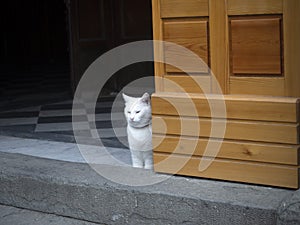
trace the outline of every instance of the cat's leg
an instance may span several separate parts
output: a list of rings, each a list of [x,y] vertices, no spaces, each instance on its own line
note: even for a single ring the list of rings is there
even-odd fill
[[[132,164],[133,167],[139,168],[143,168],[144,164],[143,163],[143,158],[141,152],[137,151],[131,150]]]
[[[152,171],[153,167],[153,154],[152,150],[150,151],[148,151],[144,152],[144,168],[147,169],[151,169]]]

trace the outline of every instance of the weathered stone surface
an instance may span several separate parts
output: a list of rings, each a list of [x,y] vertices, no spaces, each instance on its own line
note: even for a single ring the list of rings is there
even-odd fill
[[[299,225],[300,223],[300,190],[297,190],[286,198],[283,201],[278,210],[278,215],[277,224],[280,225]]]
[[[8,153],[0,153],[0,203],[7,205],[35,210],[97,223],[108,224],[173,224],[225,224],[276,224],[278,209],[281,204],[287,197],[296,192],[291,190],[233,183],[173,176],[160,183],[149,186],[132,187],[114,183],[100,176],[88,164],[64,162]],[[114,167],[106,165],[101,165],[101,169],[111,171],[116,176],[123,176],[134,177],[142,183],[152,176],[164,176],[154,174],[148,171],[125,167]]]
[[[0,225],[55,225],[99,225],[99,224],[87,222],[88,221],[83,221],[75,219],[69,218],[64,217],[40,212],[27,210],[8,206],[0,205]]]

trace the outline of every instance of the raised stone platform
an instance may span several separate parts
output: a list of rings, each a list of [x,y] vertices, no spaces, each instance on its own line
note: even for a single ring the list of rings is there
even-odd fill
[[[0,152],[0,204],[32,210],[101,224],[173,224],[231,224],[289,224],[300,224],[300,192],[291,190],[258,186],[174,176],[154,185],[134,187],[114,183],[102,177],[92,169],[88,164],[53,160],[18,154]],[[146,182],[149,178],[165,176],[155,174],[149,171],[136,169],[129,167],[120,167],[100,164],[98,168],[109,171],[116,176],[127,176],[136,179],[141,183]]]

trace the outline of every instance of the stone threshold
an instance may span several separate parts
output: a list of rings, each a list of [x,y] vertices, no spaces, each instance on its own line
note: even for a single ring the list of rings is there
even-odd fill
[[[96,165],[100,171],[109,171],[112,176],[126,177],[138,180],[139,184],[147,183],[151,178],[164,180],[156,184],[144,186],[131,186],[115,183],[99,175],[88,164],[41,158],[14,153],[0,152],[0,204],[86,221],[103,224],[173,224],[228,224],[232,225],[237,224],[300,224],[300,192],[292,190],[227,182],[157,174],[149,171],[127,167],[122,167],[107,165]]]

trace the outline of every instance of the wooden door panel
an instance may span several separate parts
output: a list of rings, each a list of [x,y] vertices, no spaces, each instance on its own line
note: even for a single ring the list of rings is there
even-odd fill
[[[68,0],[69,7],[69,13],[71,40],[71,60],[73,91],[75,89],[84,72],[92,62],[104,53],[117,46],[134,41],[143,40],[152,40],[151,2],[148,0],[121,0],[117,1],[105,0]],[[128,83],[142,77],[153,74],[153,63],[145,62],[118,71],[105,85],[103,90],[105,94],[119,91]],[[115,59],[120,61],[123,59]]]
[[[229,88],[230,90],[230,94],[234,94],[239,95],[239,94],[254,95],[252,94],[259,95],[282,96],[286,95],[285,94],[285,88],[284,84],[285,82],[284,78],[280,77],[248,77],[234,76],[230,78]]]
[[[160,2],[161,14],[161,18],[168,18],[189,17],[208,16],[208,0],[183,0],[185,1],[179,0],[161,0]]]
[[[105,38],[105,30],[104,5],[104,1],[94,0],[89,0],[88,2],[85,0],[78,0],[78,11],[77,18],[79,27],[78,28],[78,37],[79,41],[100,40],[104,40]]]
[[[232,94],[245,94],[264,95],[281,96],[300,97],[300,75],[299,77],[300,65],[295,60],[300,57],[300,46],[299,41],[300,35],[298,27],[300,26],[300,18],[296,13],[300,8],[299,1],[295,0],[290,1],[278,0],[227,0],[227,11],[226,15],[231,22],[228,28],[231,28],[230,35],[232,39],[229,44],[231,48],[229,64],[230,68],[227,85],[227,93]],[[233,23],[234,18],[248,18],[254,19],[250,21],[252,26],[256,25],[256,29],[251,30],[245,28],[235,33],[233,26],[241,25],[240,23],[245,21],[234,21]],[[255,34],[249,46],[245,44],[244,47],[240,48],[242,44],[238,42],[240,40],[233,40],[235,35],[235,37],[244,36],[242,41],[246,43],[250,41],[251,33]],[[243,76],[229,76],[238,74]],[[250,77],[247,75],[254,75],[257,77]],[[234,47],[234,42],[238,44]],[[260,28],[257,27],[260,22]],[[258,43],[262,43],[260,47]]]
[[[226,130],[225,134],[218,135],[211,132],[212,126],[212,120],[205,118],[194,118],[179,116],[181,117],[159,116],[154,116],[152,117],[153,131],[154,134],[162,134],[196,137],[223,138],[229,140],[239,140],[261,142],[292,144],[299,145],[298,130],[300,125],[296,124],[278,123],[270,122],[231,120],[227,119],[226,124]],[[224,121],[214,118],[214,123],[215,129],[222,129]],[[195,129],[196,126],[202,129]]]
[[[283,11],[283,1],[281,0],[227,0],[228,15],[246,15],[267,14],[281,14]]]
[[[159,55],[169,61],[175,62],[180,67],[185,67],[185,72],[173,66],[160,63],[155,63],[155,74],[170,81],[163,82],[162,80],[157,79],[155,85],[157,90],[161,90],[171,92],[177,92],[178,88],[171,84],[173,82],[180,86],[188,92],[199,93],[203,93],[203,90],[211,92],[211,83],[210,78],[208,75],[208,66],[205,65],[210,63],[209,54],[209,24],[208,19],[209,9],[208,4],[209,0],[188,0],[184,1],[178,0],[152,0],[153,6],[153,39],[171,42],[182,46],[190,50],[200,57],[202,60],[203,67],[199,68],[199,62],[195,63],[191,58],[178,49],[176,49],[169,45],[155,46],[154,55],[155,57]],[[192,77],[187,76],[186,72],[194,74]],[[196,83],[201,81],[201,87]]]
[[[262,162],[282,164],[293,165],[297,166],[299,161],[298,150],[297,146],[295,146],[280,144],[258,143],[227,140],[213,140],[217,144],[221,144],[221,148],[218,154],[218,158],[239,160],[244,161]],[[165,136],[157,134],[153,134],[153,146],[158,146],[155,148],[155,152],[160,152],[172,154],[178,154],[200,156],[204,156],[205,154],[206,147],[210,139],[206,138],[182,137],[167,135]],[[208,153],[206,157],[214,156]]]
[[[272,122],[276,121],[280,123],[293,123],[298,124],[300,121],[300,110],[299,112],[300,101],[294,98],[270,97],[265,97],[255,98],[248,96],[225,95],[225,96],[214,95],[209,98],[217,103],[220,102],[225,101],[227,114],[219,117],[220,118],[225,118],[234,120],[249,121],[253,121]],[[186,95],[179,93],[160,93],[152,95],[152,113],[155,115],[166,115],[175,117],[184,116],[191,118],[192,117],[200,117],[207,118],[211,117],[211,109],[207,97],[204,95],[191,95],[189,100],[186,100]],[[221,108],[215,109],[215,112],[222,112],[222,106]]]
[[[192,51],[198,55],[207,65],[208,63],[208,22],[199,20],[187,21],[174,20],[170,21],[164,21],[163,26],[164,34],[163,32],[164,40],[167,41],[172,42],[182,46]],[[166,60],[173,61],[180,65],[182,64],[190,68],[186,72],[208,73],[208,67],[203,69],[202,71],[195,71],[194,66],[192,65],[196,64],[187,56],[181,54],[183,53],[175,51],[172,47],[165,47],[165,56]],[[166,66],[166,73],[178,72],[182,72],[179,69],[168,64]]]
[[[147,0],[122,0],[114,1],[108,0],[112,2],[113,7],[112,9],[114,13],[113,18],[113,32],[111,41],[114,47],[136,41],[147,40],[152,40],[152,32],[151,5],[151,1]],[[130,82],[134,81],[146,76],[150,76],[154,73],[153,70],[153,62],[142,62],[140,63],[133,64],[122,69],[115,73],[110,82],[112,82],[114,87],[114,92],[119,91],[124,87]],[[122,62],[122,58],[116,59],[120,62]]]
[[[284,53],[286,42],[284,37],[285,29],[285,22],[283,10],[283,0],[255,0],[251,1],[247,0],[229,0],[227,6],[228,27],[229,43],[229,73],[227,85],[227,93],[232,94],[250,94],[259,95],[288,96],[286,90],[286,79],[291,78],[291,74],[287,73],[286,62]]]
[[[277,18],[254,18],[250,19],[246,18],[238,19],[240,18],[231,18],[230,23],[230,46],[232,61],[231,60],[232,74],[235,75],[240,75],[244,74],[249,75],[282,75],[281,57],[282,59],[281,48],[282,44],[281,37],[281,17]]]
[[[114,18],[115,22],[114,27],[114,33],[115,45],[119,45],[133,41],[142,40],[148,40],[152,38],[152,32],[151,27],[152,29],[151,10],[151,2],[148,0],[120,0],[114,3],[114,8],[115,12]]]
[[[104,11],[108,8],[105,4],[104,0],[92,0],[88,1],[84,0],[78,0],[77,3],[75,20],[78,25],[77,30],[77,37],[76,41],[77,45],[77,63],[79,67],[78,70],[79,73],[76,79],[78,82],[82,75],[90,64],[98,57],[108,49],[108,42],[107,40],[108,36],[106,24],[108,19],[107,16],[105,19],[105,13]]]
[[[228,160],[215,158],[213,162],[205,171],[199,171],[199,163],[203,160],[209,162],[211,159],[204,157],[203,158],[194,156],[192,157],[184,155],[172,155],[154,152],[154,161],[155,163],[154,168],[156,172],[175,174],[179,174],[187,176],[193,176],[214,179],[228,180],[248,183],[252,183],[284,187],[298,189],[299,187],[299,182],[298,180],[299,176],[297,167],[286,166],[264,163],[258,164],[257,162],[253,163],[250,163],[246,161]],[[178,165],[183,165],[181,169],[178,172]]]
[[[93,61],[111,47],[110,42],[110,27],[111,16],[108,10],[110,6],[108,1],[102,0],[91,0],[87,1],[83,0],[75,0],[70,2],[69,11],[69,15],[71,35],[71,44],[72,50],[71,54],[72,84],[74,91],[84,72]]]
[[[300,65],[299,61],[300,57],[300,28],[299,30],[300,24],[300,19],[299,15],[300,9],[300,0],[283,0],[283,27],[284,49],[284,59],[285,81],[285,95],[287,96],[300,97]]]
[[[194,93],[207,93],[211,92],[211,77],[209,76],[193,76],[181,75],[175,74],[177,75],[167,75],[163,78],[165,78],[164,83],[164,91],[167,92],[172,92],[179,93],[183,91],[185,92]]]

